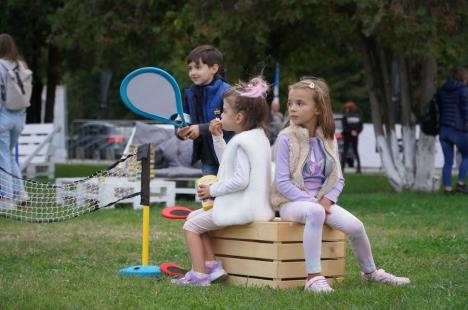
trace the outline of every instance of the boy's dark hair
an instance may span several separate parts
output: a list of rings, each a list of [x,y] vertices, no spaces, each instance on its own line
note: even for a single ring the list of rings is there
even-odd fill
[[[218,63],[220,70],[223,65],[223,56],[221,52],[216,48],[212,46],[208,45],[203,45],[197,47],[190,52],[186,59],[186,63],[188,64],[192,62],[198,63],[200,61],[210,67]]]

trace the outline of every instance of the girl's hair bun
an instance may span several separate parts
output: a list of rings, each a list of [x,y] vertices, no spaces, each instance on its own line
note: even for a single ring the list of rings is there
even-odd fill
[[[269,87],[266,81],[264,80],[260,77],[256,77],[251,80],[248,84],[244,84],[240,89],[238,89],[240,96],[244,97],[253,98],[257,98],[259,97],[266,98]]]

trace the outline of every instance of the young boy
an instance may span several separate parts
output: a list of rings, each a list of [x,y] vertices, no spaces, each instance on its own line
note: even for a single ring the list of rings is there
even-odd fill
[[[219,163],[214,150],[212,137],[208,129],[210,121],[221,116],[223,104],[223,94],[232,87],[224,81],[220,73],[222,69],[223,56],[219,50],[209,45],[204,45],[198,47],[191,51],[186,60],[188,67],[188,74],[193,83],[192,87],[185,90],[184,112],[190,115],[190,126],[177,130],[177,136],[182,139],[190,139],[194,141],[193,146],[192,164],[199,160],[202,162],[202,171],[203,175],[216,175],[218,171]],[[232,133],[225,133],[223,138],[227,141],[232,137]]]

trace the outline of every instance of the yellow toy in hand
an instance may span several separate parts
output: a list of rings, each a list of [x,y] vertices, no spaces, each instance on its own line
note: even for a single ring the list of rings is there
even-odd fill
[[[217,182],[217,177],[214,175],[205,175],[197,180],[196,182],[196,186],[197,188],[201,185],[208,185],[208,186],[216,182]],[[202,202],[202,208],[205,210],[203,211],[207,211],[213,207],[214,200],[213,198],[209,198],[207,199],[203,199]]]

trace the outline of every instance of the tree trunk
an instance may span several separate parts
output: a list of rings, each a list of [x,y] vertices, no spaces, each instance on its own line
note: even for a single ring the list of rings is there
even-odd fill
[[[39,67],[40,60],[39,59],[39,54],[38,52],[28,65],[33,72],[33,87],[30,101],[31,105],[27,110],[27,123],[40,123],[41,108],[42,96],[43,84],[39,72],[40,72]]]
[[[52,123],[54,120],[54,108],[56,87],[59,81],[59,52],[57,47],[52,44],[48,44],[48,55],[47,78],[47,91],[46,100],[45,123]]]
[[[374,131],[376,135],[376,147],[381,159],[382,165],[392,187],[397,191],[402,191],[404,188],[404,181],[401,176],[396,159],[395,154],[398,156],[398,146],[395,133],[394,117],[389,116],[389,111],[394,111],[389,105],[393,104],[387,100],[391,98],[391,93],[388,87],[389,80],[388,78],[386,60],[383,50],[378,47],[378,43],[372,38],[363,36],[364,64],[371,108]],[[381,108],[383,104],[383,112]],[[384,121],[382,119],[383,115]]]
[[[400,153],[396,132],[395,106],[391,96],[392,92],[389,74],[390,70],[389,61],[389,55],[376,39],[371,36],[361,35],[362,41],[366,79],[368,89],[373,122],[376,138],[376,146],[379,153],[384,171],[393,189],[399,192],[405,190],[432,191],[437,187],[434,181],[435,138],[420,133],[420,139],[416,143],[416,130],[412,108],[412,104],[414,100],[416,91],[412,92],[412,77],[414,72],[410,72],[409,62],[404,58],[398,59],[398,74],[400,82],[401,125],[402,153]],[[420,107],[431,99],[435,91],[435,81],[437,70],[435,58],[417,63],[422,63],[422,69],[419,73],[421,78],[420,87],[421,91],[420,102],[416,105]]]
[[[403,177],[407,180],[405,182],[410,189],[414,184],[415,170],[415,142],[416,138],[414,125],[411,121],[411,117],[412,113],[411,109],[410,80],[408,70],[408,65],[404,58],[400,58],[398,61],[398,68],[400,80],[400,100],[401,112],[400,116],[402,135],[403,157],[404,168],[405,172]]]
[[[424,191],[429,192],[438,190],[438,182],[434,175],[435,171],[434,163],[435,159],[435,137],[426,135],[420,130],[419,140],[417,143],[416,166],[416,171],[414,189],[418,191]],[[421,101],[419,106],[421,107],[431,99],[436,90],[437,69],[437,65],[435,57],[432,58],[427,60],[422,63],[421,77]]]

